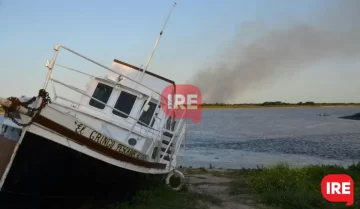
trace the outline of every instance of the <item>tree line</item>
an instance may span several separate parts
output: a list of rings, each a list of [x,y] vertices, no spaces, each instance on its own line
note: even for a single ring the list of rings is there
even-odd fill
[[[316,103],[312,101],[301,102],[295,103],[288,103],[280,101],[265,101],[267,102],[259,103],[235,103],[231,104],[227,103],[203,103],[202,106],[244,106],[248,105],[255,106],[283,106],[290,105],[295,106],[293,105],[304,106],[323,105],[357,105],[360,103]]]

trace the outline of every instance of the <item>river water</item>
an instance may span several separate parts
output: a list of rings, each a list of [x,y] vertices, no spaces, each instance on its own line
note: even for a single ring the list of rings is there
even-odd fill
[[[188,123],[187,139],[185,153],[182,149],[178,164],[188,166],[198,167],[200,166],[209,167],[210,164],[218,168],[253,168],[259,166],[271,166],[280,162],[287,162],[293,166],[301,166],[311,164],[333,164],[348,165],[354,162],[360,161],[360,121],[340,119],[339,117],[354,114],[360,112],[360,107],[338,107],[328,108],[273,108],[251,109],[236,109],[204,110],[202,120],[199,124]],[[319,113],[325,113],[330,116],[322,117],[318,116]]]
[[[250,109],[235,109],[203,110],[201,123],[188,123],[187,137],[185,149],[181,148],[178,165],[197,167],[203,166],[207,168],[210,164],[218,168],[253,168],[259,166],[270,166],[280,162],[287,162],[293,166],[299,166],[311,164],[335,164],[348,165],[354,162],[360,161],[360,121],[340,119],[339,117],[354,114],[360,112],[360,107],[336,107],[332,108],[272,108]],[[330,115],[325,117],[318,116],[319,112]],[[0,115],[0,125],[3,119]]]

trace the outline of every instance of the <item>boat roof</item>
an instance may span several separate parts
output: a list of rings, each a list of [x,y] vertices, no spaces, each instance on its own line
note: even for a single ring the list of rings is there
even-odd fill
[[[145,70],[145,73],[152,76],[165,81],[170,83],[174,85],[175,85],[175,82],[174,81],[167,78],[166,78],[154,73],[147,70],[146,72]],[[144,71],[144,69],[137,67],[125,62],[115,59],[114,58],[114,62],[124,65],[131,68],[139,71],[142,72]]]

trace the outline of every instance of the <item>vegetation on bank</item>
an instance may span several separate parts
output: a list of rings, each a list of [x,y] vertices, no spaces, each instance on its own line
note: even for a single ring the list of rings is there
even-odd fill
[[[200,106],[203,108],[254,108],[273,107],[316,107],[337,106],[360,106],[360,103],[316,103],[312,101],[303,102],[295,103],[288,103],[279,101],[275,101],[275,102],[252,103],[244,104],[238,104],[218,103],[204,103]]]
[[[153,190],[139,192],[138,194],[134,196],[132,200],[125,202],[111,205],[103,209],[171,209],[202,209],[205,205],[201,203],[209,203],[213,205],[221,206],[221,200],[215,197],[207,195],[190,192],[186,188],[180,191],[175,191],[164,185],[162,185],[151,189]]]
[[[0,104],[0,114],[3,114],[5,112],[2,106]]]
[[[285,164],[280,164],[273,168],[266,168],[251,172],[239,174],[245,176],[247,186],[258,196],[260,202],[271,206],[275,206],[284,209],[302,209],[307,208],[318,209],[327,209],[356,208],[360,208],[360,163],[345,168],[340,166],[324,165],[317,165],[300,168],[291,168]],[[322,197],[320,185],[322,178],[328,174],[347,174],[353,178],[355,187],[355,198],[354,205],[350,207],[344,205],[346,203],[330,203]],[[238,190],[235,183],[232,192],[236,194]]]
[[[360,163],[346,167],[330,165],[316,165],[299,168],[290,168],[287,164],[282,164],[269,168],[229,170],[215,169],[211,166],[207,169],[203,168],[197,169],[184,169],[189,175],[200,174],[211,174],[232,179],[230,195],[235,198],[241,195],[246,195],[251,198],[256,202],[264,205],[268,208],[285,209],[345,209],[360,208]],[[138,193],[131,201],[117,204],[107,207],[107,209],[166,209],[170,208],[175,209],[193,209],[206,208],[204,204],[200,204],[205,202],[220,206],[223,204],[217,197],[208,195],[198,194],[185,190],[178,192],[172,190],[164,185],[151,190]],[[348,174],[353,178],[355,187],[355,195],[354,205],[349,207],[342,203],[330,203],[322,197],[320,185],[322,178],[328,174]]]

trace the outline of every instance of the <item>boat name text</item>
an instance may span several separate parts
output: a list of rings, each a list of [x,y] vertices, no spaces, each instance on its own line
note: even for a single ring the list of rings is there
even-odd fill
[[[90,129],[83,124],[76,121],[75,120],[76,129],[75,127],[75,132],[79,134],[84,135],[84,134],[87,127],[90,131],[91,130],[90,134],[85,134],[85,135],[89,135],[87,137],[92,140],[99,144],[100,144],[108,148],[116,151],[123,154],[143,160],[145,159],[145,156],[137,151],[133,149],[123,145],[119,143],[114,140],[109,138],[94,130]]]

